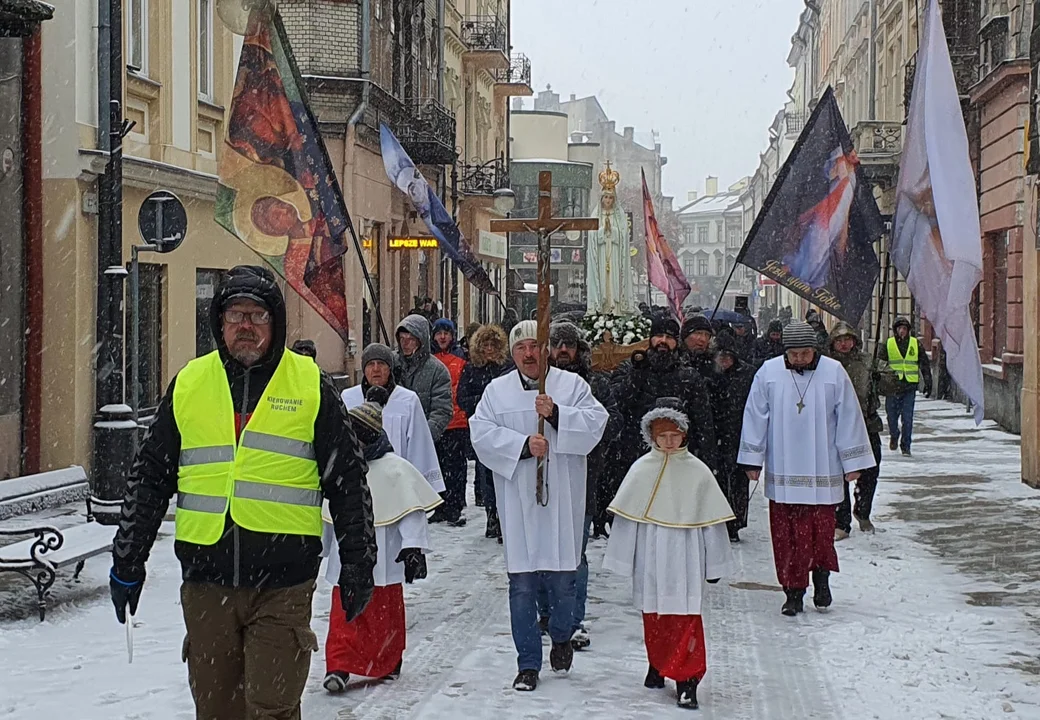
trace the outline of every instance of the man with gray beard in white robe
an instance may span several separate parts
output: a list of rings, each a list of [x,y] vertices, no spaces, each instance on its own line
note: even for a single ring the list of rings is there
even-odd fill
[[[525,692],[536,689],[542,662],[542,644],[537,612],[537,595],[540,586],[548,591],[550,613],[549,632],[552,642],[550,665],[555,672],[569,671],[573,657],[571,642],[576,575],[581,556],[586,484],[586,456],[598,445],[609,415],[593,395],[588,384],[576,374],[549,367],[544,394],[538,393],[538,382],[543,366],[536,339],[537,326],[534,321],[521,321],[510,332],[510,348],[517,370],[491,381],[470,421],[471,441],[479,460],[493,473],[508,572],[512,634],[518,655],[518,674],[512,687]],[[541,457],[545,457],[543,503],[536,500],[536,466]],[[538,434],[538,417],[545,418],[545,435]]]

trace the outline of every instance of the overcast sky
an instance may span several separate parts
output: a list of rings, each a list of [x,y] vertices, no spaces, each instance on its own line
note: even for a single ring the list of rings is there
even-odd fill
[[[566,101],[572,92],[579,97],[596,95],[619,132],[626,125],[635,126],[638,136],[657,129],[668,163],[664,170],[664,190],[681,205],[691,189],[703,193],[705,176],[718,175],[720,189],[753,172],[767,143],[767,127],[783,104],[794,77],[786,61],[803,0],[561,0],[512,0],[512,42],[514,52],[526,54],[532,61],[533,84],[536,94],[549,84]]]

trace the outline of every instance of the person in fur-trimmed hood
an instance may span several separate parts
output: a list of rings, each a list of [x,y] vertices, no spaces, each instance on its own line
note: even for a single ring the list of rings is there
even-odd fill
[[[456,402],[469,419],[473,416],[484,391],[492,380],[514,369],[514,364],[508,353],[506,334],[502,327],[489,323],[471,333],[469,343],[470,362],[464,367],[459,379],[456,395]],[[497,507],[494,485],[490,471],[478,459],[475,466],[475,484],[479,487],[487,518],[485,537],[503,542]]]
[[[603,568],[632,577],[634,604],[643,613],[644,639],[650,666],[644,683],[647,688],[664,688],[666,677],[676,682],[679,707],[697,709],[697,685],[706,673],[705,637],[701,613],[703,581],[714,583],[732,571],[732,556],[725,524],[735,518],[710,469],[687,449],[687,435],[691,423],[679,398],[662,398],[641,420],[642,439],[651,449],[632,465],[609,509],[615,514]]]

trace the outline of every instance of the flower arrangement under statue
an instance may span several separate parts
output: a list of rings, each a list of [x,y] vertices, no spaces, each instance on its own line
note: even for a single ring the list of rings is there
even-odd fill
[[[594,370],[614,370],[621,362],[630,357],[634,351],[647,349],[650,335],[650,320],[642,315],[619,316],[593,313],[582,318],[581,327],[593,349],[592,365]]]

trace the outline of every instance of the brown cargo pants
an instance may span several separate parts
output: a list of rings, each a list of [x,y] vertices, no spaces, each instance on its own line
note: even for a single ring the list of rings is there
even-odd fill
[[[182,607],[187,631],[182,650],[182,659],[187,663],[190,687],[195,703],[197,720],[301,720],[301,698],[309,673],[311,653],[318,650],[317,639],[310,626],[314,581],[292,587],[268,589],[230,588],[208,583],[184,582],[181,588]]]

